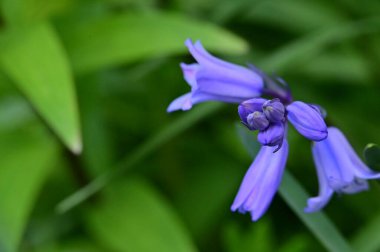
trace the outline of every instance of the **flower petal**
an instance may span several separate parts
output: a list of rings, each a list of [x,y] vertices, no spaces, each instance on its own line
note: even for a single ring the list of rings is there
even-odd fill
[[[289,120],[300,134],[309,139],[315,141],[320,141],[326,138],[328,134],[326,125],[321,114],[310,105],[300,101],[296,101],[287,106],[288,113],[287,117]]]
[[[256,83],[256,79],[245,78],[240,71],[222,68],[211,68],[203,67],[196,73],[196,79],[198,87],[201,91],[218,95],[235,97],[239,97],[243,101],[248,99],[254,97],[261,95],[262,91],[262,87],[261,83]]]
[[[320,165],[324,170],[329,185],[332,189],[336,191],[340,191],[354,181],[354,174],[350,168],[353,165],[348,162],[348,157],[346,152],[339,148],[339,143],[333,134],[326,139],[322,141],[314,143],[313,152],[313,157],[319,157],[319,161]]]
[[[285,131],[285,127],[283,123],[277,123],[275,124],[271,124],[266,130],[262,131],[259,132],[257,137],[258,141],[263,145],[270,146],[282,145],[281,144],[283,140]]]
[[[319,186],[319,195],[316,197],[309,198],[307,202],[307,207],[303,210],[308,213],[319,211],[327,204],[331,197],[333,193],[333,191],[330,187],[327,178],[327,174],[325,173],[324,166],[323,157],[322,159],[321,154],[314,145],[312,152],[313,150],[313,155],[314,161],[317,171]]]
[[[197,88],[196,78],[196,74],[200,67],[200,65],[196,63],[190,64],[181,63],[180,66],[183,72],[184,76],[184,78],[187,82],[193,89]]]
[[[191,93],[187,93],[177,98],[173,101],[171,103],[168,107],[167,110],[167,112],[172,112],[178,110],[187,110],[191,109],[192,105],[191,97],[192,95]]]
[[[380,173],[376,172],[372,170],[366,165],[363,162],[358,156],[347,139],[342,132],[338,129],[334,127],[328,127],[329,135],[331,131],[331,133],[340,145],[340,148],[344,150],[347,154],[349,161],[350,161],[352,170],[356,177],[364,179],[379,179],[380,177]]]
[[[240,187],[239,191],[230,210],[234,211],[238,210],[242,213],[249,211],[254,221],[258,220],[263,215],[270,204],[277,190],[280,183],[287,158],[288,152],[288,145],[285,139],[283,147],[278,153],[273,153],[274,148],[263,146],[260,151],[255,160],[250,167],[247,172]]]

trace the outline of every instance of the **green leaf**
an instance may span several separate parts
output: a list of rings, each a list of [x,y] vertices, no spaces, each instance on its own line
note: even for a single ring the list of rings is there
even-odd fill
[[[82,146],[79,123],[79,117],[73,80],[65,53],[56,34],[51,26],[45,22],[22,30],[10,31],[0,42],[0,63],[3,70],[14,82],[25,95],[48,124],[63,142],[75,153],[80,153]]]
[[[166,13],[151,13],[147,14],[128,13],[109,16],[106,16],[96,20],[90,20],[68,27],[62,26],[61,32],[70,57],[76,72],[81,73],[88,73],[106,67],[122,63],[128,63],[148,57],[187,52],[184,43],[185,39],[190,38],[195,40],[200,39],[209,50],[225,53],[242,53],[247,51],[248,46],[244,40],[220,28],[209,23],[198,21],[184,16]]]
[[[285,170],[279,190],[280,195],[299,218],[320,241],[329,251],[334,251],[338,252],[342,251],[352,251],[351,247],[345,239],[336,228],[330,220],[323,212],[309,213],[304,213],[303,210],[309,197],[309,196],[303,188],[299,183],[289,172]],[[242,138],[247,136],[244,134],[240,134]],[[252,147],[248,144],[247,150]]]
[[[114,184],[106,189],[99,206],[93,209],[89,209],[87,213],[89,231],[106,247],[111,251],[143,251],[147,252],[164,251],[171,252],[192,251],[196,250],[180,220],[173,210],[162,196],[157,193],[155,189],[146,182],[139,179],[129,179],[129,180]]]
[[[2,0],[0,3],[2,14],[8,25],[28,25],[32,22],[37,22],[48,18],[53,15],[61,12],[67,9],[73,2],[73,0],[56,0],[52,1],[48,0]]]
[[[380,170],[380,148],[378,145],[371,143],[367,145],[364,150],[364,157],[368,166],[376,170]]]
[[[19,244],[30,213],[39,191],[55,160],[57,153],[57,149],[52,141],[48,139],[45,132],[37,131],[24,130],[1,135],[0,152],[0,196],[0,251],[18,251],[17,249]]]

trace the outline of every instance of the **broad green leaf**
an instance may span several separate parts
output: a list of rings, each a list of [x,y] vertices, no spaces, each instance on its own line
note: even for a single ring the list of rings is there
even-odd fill
[[[181,53],[187,50],[184,44],[185,39],[190,38],[195,40],[200,39],[209,50],[226,53],[242,53],[247,51],[248,47],[245,41],[238,37],[223,29],[208,23],[195,20],[184,16],[166,13],[151,13],[147,14],[127,13],[122,14],[106,16],[96,20],[89,20],[70,27],[62,27],[61,32],[75,71],[78,73],[86,73],[110,66],[122,63],[128,63],[150,57]]]
[[[380,170],[380,148],[378,145],[371,143],[366,146],[364,150],[364,155],[367,165],[376,170]]]
[[[73,4],[73,0],[53,0],[55,1],[47,0],[1,0],[0,5],[2,14],[8,25],[28,25],[32,22],[37,22],[48,18],[53,15],[63,11]]]
[[[121,181],[106,188],[102,200],[96,208],[89,209],[86,213],[89,231],[106,247],[111,251],[143,251],[147,252],[164,251],[168,252],[195,251],[196,250],[180,220],[173,210],[162,196],[158,194],[155,189],[146,182],[139,179],[130,179],[125,181]]]
[[[55,32],[49,24],[42,23],[17,31],[9,31],[7,35],[0,42],[0,64],[4,72],[8,75],[34,106],[38,113],[45,119],[47,123],[64,143],[75,153],[80,153],[82,144],[80,135],[79,118],[74,85],[69,66],[65,53]]]
[[[309,197],[309,196],[299,183],[289,172],[285,170],[279,191],[280,195],[299,218],[329,251],[344,252],[352,251],[351,247],[327,216],[323,212],[309,213],[304,213],[303,210]],[[247,137],[247,130],[238,132],[243,139]],[[253,146],[247,145],[247,151]]]
[[[52,141],[48,139],[45,132],[33,130],[25,130],[1,135],[0,152],[0,196],[0,251],[4,251],[9,252],[14,251],[18,251],[17,249],[34,202],[43,183],[51,168],[53,168],[53,163],[56,159],[57,149]]]

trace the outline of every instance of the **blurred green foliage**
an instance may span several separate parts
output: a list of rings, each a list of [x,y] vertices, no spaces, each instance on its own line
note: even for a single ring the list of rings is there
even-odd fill
[[[333,198],[323,214],[307,215],[301,213],[306,195],[316,195],[318,186],[310,151],[310,144],[291,129],[289,133],[290,153],[287,169],[296,178],[286,176],[280,192],[284,199],[277,197],[265,216],[255,224],[249,217],[230,212],[229,207],[255,152],[254,135],[246,135],[242,144],[236,131],[236,105],[224,106],[213,103],[195,106],[191,112],[167,114],[165,109],[171,100],[188,90],[178,66],[179,62],[192,62],[183,43],[186,38],[200,39],[207,49],[221,57],[240,64],[252,63],[270,73],[275,72],[287,81],[297,99],[323,105],[332,122],[343,130],[359,154],[368,142],[380,143],[379,125],[380,63],[380,3],[375,0],[356,1],[246,0],[192,0],[0,0],[0,251],[82,251],[301,251],[346,250],[338,244],[351,244],[355,251],[379,251],[380,211],[379,184],[374,182],[370,191],[360,194]]]

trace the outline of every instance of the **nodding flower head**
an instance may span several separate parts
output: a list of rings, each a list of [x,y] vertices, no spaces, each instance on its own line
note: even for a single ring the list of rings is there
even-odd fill
[[[368,189],[368,184],[366,180],[371,179],[380,179],[380,173],[374,172],[363,163],[353,149],[341,131],[333,126],[328,128],[329,134],[328,138],[322,141],[314,143],[313,152],[314,161],[316,166],[319,183],[319,196],[308,199],[308,204],[304,211],[309,212],[313,212],[318,211],[327,204],[334,192],[351,194],[363,191]]]
[[[342,193],[354,193],[368,189],[367,179],[380,179],[380,174],[372,171],[359,159],[344,136],[338,129],[331,127],[327,129],[324,119],[326,113],[320,106],[293,100],[289,87],[280,77],[267,75],[259,69],[251,65],[247,68],[224,61],[213,56],[206,51],[198,40],[195,44],[189,39],[185,43],[197,63],[191,64],[181,64],[184,77],[191,88],[190,92],[174,100],[168,107],[168,112],[191,109],[193,104],[211,100],[232,103],[239,103],[238,112],[242,123],[251,131],[258,130],[257,138],[262,147],[246,174],[231,208],[233,212],[237,210],[242,213],[249,212],[255,222],[261,217],[269,206],[280,184],[288,153],[287,130],[289,121],[301,135],[310,140],[314,141],[313,154],[317,170],[320,186],[319,196],[309,199],[306,212],[317,211],[326,205],[334,191]],[[274,99],[271,100],[260,98],[261,94]]]

